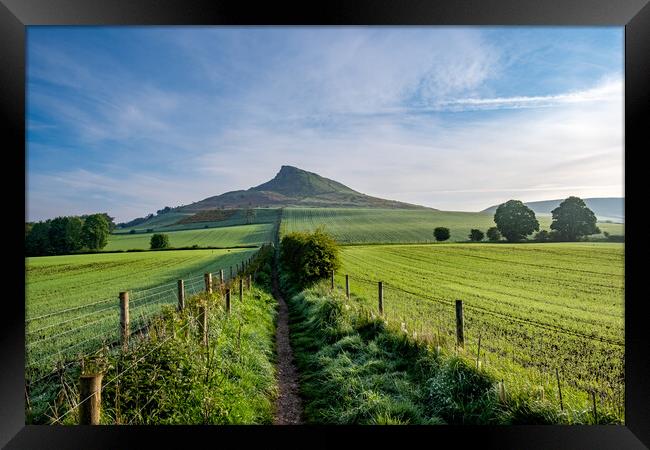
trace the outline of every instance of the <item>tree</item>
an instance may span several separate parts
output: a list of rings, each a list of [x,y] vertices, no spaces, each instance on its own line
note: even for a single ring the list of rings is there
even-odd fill
[[[319,280],[328,278],[332,271],[336,271],[340,266],[338,247],[335,240],[318,227],[313,233],[299,232],[290,233],[283,236],[280,248],[280,261],[290,281],[301,288],[305,287]]]
[[[520,200],[511,200],[498,206],[494,216],[494,221],[500,233],[510,242],[518,242],[535,231],[539,231],[539,224],[533,211],[525,205]]]
[[[50,245],[49,236],[50,220],[43,222],[39,222],[32,225],[26,238],[25,245],[25,251],[28,256],[38,256],[51,254],[52,250]]]
[[[476,242],[481,241],[483,240],[485,235],[484,234],[481,230],[477,229],[471,229],[468,237],[469,237],[471,241],[475,241]]]
[[[486,233],[487,237],[490,241],[495,242],[501,240],[501,234],[498,229],[497,227],[490,227],[487,231]]]
[[[158,249],[169,248],[170,244],[169,243],[169,236],[166,234],[153,234],[150,241],[150,249]]]
[[[596,225],[597,220],[595,214],[589,209],[580,197],[571,196],[566,199],[556,208],[552,212],[553,221],[550,228],[557,231],[561,238],[568,241],[575,241],[584,236],[601,233],[599,229]]]
[[[73,252],[81,249],[83,245],[81,240],[82,220],[78,217],[57,217],[51,221],[49,229],[49,241],[53,254],[63,254]]]
[[[450,232],[449,228],[441,227],[437,227],[436,229],[435,227],[433,234],[437,241],[444,241],[449,239],[450,237]]]
[[[94,250],[99,250],[105,247],[107,243],[109,232],[109,224],[106,219],[105,214],[94,214],[87,217],[84,222],[81,232],[81,240],[83,245],[89,249]]]

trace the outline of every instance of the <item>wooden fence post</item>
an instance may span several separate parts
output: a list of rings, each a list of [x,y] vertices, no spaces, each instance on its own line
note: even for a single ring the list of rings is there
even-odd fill
[[[559,377],[559,373],[557,367],[555,369],[557,382],[558,386],[559,396],[561,411],[563,411],[563,399],[562,394],[560,381]]]
[[[250,290],[251,288],[252,282],[251,278],[252,278],[251,274],[249,272],[247,280],[247,289]]]
[[[123,349],[128,348],[128,343],[130,331],[129,328],[129,297],[128,290],[124,292],[120,292],[119,296],[120,300],[120,328],[121,338]]]
[[[378,307],[380,315],[383,315],[383,282],[379,280],[378,285]]]
[[[209,294],[213,293],[212,292],[212,274],[210,273],[205,273],[204,275],[205,287],[205,291]]]
[[[233,276],[233,268],[234,267],[230,266],[230,276],[229,280],[232,280]]]
[[[346,296],[349,301],[350,298],[350,293],[349,280],[349,276],[347,273],[345,276],[345,282]]]
[[[207,346],[208,342],[207,321],[207,307],[205,303],[202,303],[199,307],[199,333],[201,336],[203,345]]]
[[[226,294],[225,298],[226,302],[226,309],[227,313],[230,313],[231,311],[231,293],[230,288],[226,288]]]
[[[456,326],[457,342],[457,346],[464,349],[464,327],[463,308],[463,304],[462,300],[456,300]]]
[[[101,386],[103,373],[87,375],[80,375],[80,391],[79,422],[80,425],[99,425],[101,416]]]
[[[223,285],[224,281],[224,273],[223,269],[220,269],[220,273],[219,271],[220,277],[220,285]]]
[[[185,304],[185,295],[184,284],[184,280],[180,279],[177,284],[178,284],[178,308],[179,312],[184,310]]]
[[[243,302],[243,279],[241,278],[239,278],[239,298],[240,302]]]

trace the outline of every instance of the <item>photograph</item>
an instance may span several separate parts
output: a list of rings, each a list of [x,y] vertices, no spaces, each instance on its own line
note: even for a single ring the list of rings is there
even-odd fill
[[[33,26],[25,30],[25,425],[61,425],[625,425],[625,27],[614,26]]]

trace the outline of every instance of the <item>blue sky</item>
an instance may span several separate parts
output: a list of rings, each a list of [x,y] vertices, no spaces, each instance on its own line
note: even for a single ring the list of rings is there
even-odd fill
[[[476,211],[512,198],[530,201],[576,196],[623,196],[623,27],[319,27],[28,27],[27,108],[27,220],[38,220],[64,215],[105,211],[122,221],[232,190],[249,188],[272,178],[282,165],[294,165],[341,182],[360,192],[447,210]]]

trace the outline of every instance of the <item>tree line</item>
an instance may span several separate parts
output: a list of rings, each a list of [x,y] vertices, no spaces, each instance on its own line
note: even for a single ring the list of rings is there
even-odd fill
[[[63,216],[34,223],[26,223],[25,250],[27,256],[37,256],[68,254],[86,250],[91,251],[101,250],[106,246],[109,234],[113,231],[116,226],[112,217],[105,213],[98,213],[89,215],[75,216]]]
[[[533,241],[544,242],[552,241],[561,242],[571,242],[578,241],[586,236],[600,233],[600,229],[596,225],[597,219],[593,211],[589,209],[580,197],[570,196],[551,212],[552,216],[551,231],[540,230],[534,211],[518,200],[510,200],[498,206],[494,216],[495,227],[489,228],[486,232],[476,229],[472,229],[468,237],[472,241],[482,241],[486,235],[489,241],[497,242],[504,238],[510,242],[519,242],[528,238],[533,232],[538,231],[533,237]],[[438,227],[433,230],[436,241],[444,241],[450,239],[450,229],[443,227]],[[607,239],[611,238],[610,234],[606,234]]]

